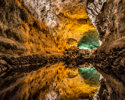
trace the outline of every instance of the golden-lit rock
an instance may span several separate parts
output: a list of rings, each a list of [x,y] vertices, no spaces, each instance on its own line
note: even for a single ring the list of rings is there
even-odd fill
[[[54,34],[55,31],[57,35],[54,35],[57,39],[55,38],[58,42],[57,42],[60,46],[64,46],[64,48],[69,48],[73,46],[77,47],[77,44],[73,42],[69,42],[69,38],[71,41],[71,39],[77,41],[79,41],[82,37],[85,34],[83,33],[93,30],[97,31],[95,29],[89,20],[85,10],[84,5],[82,2],[80,4],[79,0],[76,0],[72,3],[62,4],[60,9],[57,14],[57,18],[59,19],[59,23],[58,27],[54,28],[54,30],[53,34]],[[59,39],[64,43],[60,43],[60,41],[57,40]],[[64,40],[60,39],[63,38],[63,39]],[[59,38],[57,37],[62,37]]]
[[[64,58],[69,61],[77,56],[77,49],[78,41],[83,37],[84,33],[90,30],[96,30],[90,22],[85,11],[84,5],[79,0],[75,0],[72,3],[71,0],[56,0],[51,2],[51,0],[41,0],[43,1],[35,0],[31,0],[29,3],[29,0],[1,0],[0,3],[0,56],[0,72],[0,83],[1,81],[0,88],[0,100],[8,100],[11,98],[14,100],[18,99],[33,100],[31,99],[41,100],[49,98],[52,99],[52,95],[54,95],[54,98],[58,98],[61,100],[85,99],[89,99],[93,97],[99,86],[91,86],[85,83],[82,77],[78,74],[77,70],[68,69],[64,63]],[[72,51],[69,59],[62,53],[69,48],[75,48],[74,51],[76,51],[75,55],[71,54],[74,53]],[[62,63],[58,62],[59,59],[61,59]],[[39,58],[40,55],[45,55],[45,57],[42,56]],[[18,56],[17,59],[13,57]],[[13,56],[12,59],[9,55]],[[26,56],[30,54],[32,56]],[[60,56],[57,58],[54,56]],[[71,63],[76,63],[75,61]]]
[[[22,55],[26,55],[39,54],[48,52],[53,51],[58,51],[58,50],[55,44],[47,26],[44,23],[39,21],[40,20],[35,20],[33,15],[29,12],[28,11],[24,6],[21,1],[17,0],[7,1],[1,0],[2,4],[0,9],[0,13],[2,14],[0,22],[0,43],[1,43],[0,48],[1,48],[0,52],[1,54]],[[4,44],[3,42],[4,40]]]
[[[46,1],[47,0],[42,0],[40,3],[39,0],[35,1],[28,2],[28,0],[24,0],[24,4],[35,18],[37,20],[41,21],[45,23],[49,29],[51,36],[56,44],[56,45],[60,50],[64,50],[74,46],[77,47],[77,44],[73,42],[72,43],[66,42],[70,39],[78,41],[81,39],[84,33],[90,30],[95,30],[95,29],[92,24],[89,20],[89,19],[85,10],[84,3],[79,0],[74,0],[73,2],[70,0],[55,0],[51,2],[50,0]],[[45,6],[46,5],[48,6]],[[35,7],[36,6],[38,7]]]

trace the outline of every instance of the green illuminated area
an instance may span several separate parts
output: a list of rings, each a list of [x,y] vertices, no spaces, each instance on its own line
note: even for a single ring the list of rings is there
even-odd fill
[[[95,31],[88,31],[88,33],[87,31],[78,43],[79,50],[80,49],[88,49],[93,50],[94,48],[98,48],[101,44],[98,38],[98,33]]]
[[[94,67],[89,68],[85,67],[87,68],[81,68],[78,70],[79,74],[83,77],[81,78],[84,78],[86,83],[89,84],[94,85],[98,85],[99,84],[99,80],[100,76],[99,71],[98,73]]]
[[[95,31],[90,31],[86,32],[86,33],[81,39],[78,43],[79,50],[80,49],[88,49],[93,50],[94,48],[98,48],[101,44],[98,38],[98,33]],[[85,67],[87,68],[80,68],[78,71],[81,76],[83,77],[81,78],[84,78],[86,83],[89,84],[94,85],[98,85],[99,83],[100,74],[98,73],[94,67],[89,68]]]

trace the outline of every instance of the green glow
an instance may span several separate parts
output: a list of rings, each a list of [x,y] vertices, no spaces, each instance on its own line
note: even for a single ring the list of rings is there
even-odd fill
[[[101,45],[99,39],[98,40],[98,35],[96,31],[88,31],[88,33],[87,31],[78,43],[79,50],[80,49],[87,49],[94,50],[92,49],[97,48]],[[79,74],[83,77],[81,78],[84,78],[86,83],[88,84],[95,85],[99,84],[99,82],[100,74],[96,71],[97,70],[93,67],[89,68],[81,68],[78,70]]]
[[[99,71],[98,73],[94,67],[90,67],[92,68],[81,68],[78,70],[79,74],[83,77],[81,78],[84,78],[87,83],[90,84],[99,84],[99,80],[100,76]]]
[[[82,38],[78,43],[79,50],[80,49],[88,49],[93,50],[94,48],[98,48],[100,46],[100,42],[99,41],[97,32],[93,31],[90,31],[86,33],[85,34]]]

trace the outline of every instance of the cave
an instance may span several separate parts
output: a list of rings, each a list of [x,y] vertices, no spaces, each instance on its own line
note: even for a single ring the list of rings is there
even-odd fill
[[[79,40],[78,44],[78,48],[81,49],[88,49],[92,50],[101,46],[101,42],[98,37],[98,33],[94,31],[95,32],[91,31],[87,31],[89,32],[84,33],[83,37]]]
[[[125,26],[125,10],[124,8],[125,4],[125,0],[0,0],[0,100],[124,100],[125,98]]]

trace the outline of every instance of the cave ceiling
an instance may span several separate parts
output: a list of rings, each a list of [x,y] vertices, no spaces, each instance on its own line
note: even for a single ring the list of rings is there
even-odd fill
[[[85,4],[79,0],[63,0],[65,1],[59,0],[54,0],[50,1],[42,0],[33,1],[33,0],[29,2],[29,0],[25,0],[24,3],[25,5],[32,14],[34,14],[35,17],[36,15],[36,19],[38,19],[42,21],[46,24],[49,29],[49,30],[55,41],[58,46],[58,48],[63,49],[67,49],[71,47],[77,47],[77,45],[78,41],[82,38],[85,32],[91,31],[95,31],[94,33],[95,35],[96,30],[90,21],[87,15],[85,8]]]

